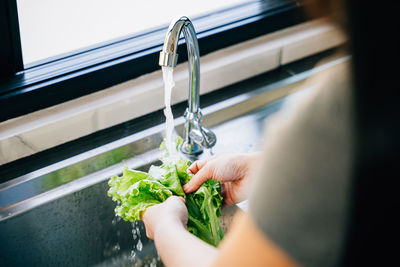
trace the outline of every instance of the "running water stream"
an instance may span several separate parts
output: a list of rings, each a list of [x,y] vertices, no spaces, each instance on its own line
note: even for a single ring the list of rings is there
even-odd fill
[[[175,160],[179,155],[176,150],[176,143],[173,136],[174,128],[174,120],[171,107],[171,99],[172,89],[175,85],[173,78],[173,68],[167,67],[162,67],[164,86],[164,101],[165,105],[164,114],[166,118],[166,131],[165,144],[168,154],[167,160]],[[143,242],[142,244],[140,229],[137,221],[132,223],[132,236],[133,240],[137,240],[136,244],[128,255],[123,255],[119,258],[113,258],[112,262],[106,262],[113,266],[125,266],[125,264],[131,265],[133,262],[135,266],[143,266],[143,261],[137,257],[137,253],[141,252],[143,248]],[[119,242],[112,247],[111,251],[105,251],[109,257],[112,253],[114,254],[120,250]],[[160,257],[156,258],[152,258],[149,266],[156,266],[160,261]],[[116,217],[112,220],[113,227],[121,219]],[[148,266],[147,264],[144,266]]]
[[[162,67],[164,86],[164,99],[165,105],[164,114],[166,118],[166,133],[165,144],[168,152],[171,159],[178,156],[175,147],[176,145],[173,139],[174,121],[171,106],[171,97],[172,89],[175,85],[173,78],[173,68],[169,67]]]
[[[132,223],[132,236],[133,240],[137,240],[136,244],[128,254],[124,252],[123,254],[119,256],[120,246],[119,241],[113,245],[110,244],[103,252],[105,257],[111,257],[111,260],[99,265],[100,266],[157,266],[157,264],[162,264],[160,259],[158,256],[150,259],[144,259],[138,258],[138,254],[143,250],[143,244],[141,238],[141,234],[138,221]],[[172,89],[175,85],[173,78],[173,68],[167,67],[162,67],[164,86],[164,101],[165,105],[164,114],[166,118],[166,128],[165,145],[167,150],[168,156],[165,160],[174,161],[179,155],[176,149],[176,142],[173,135],[174,129],[174,120],[171,107],[171,99]],[[112,221],[112,225],[115,226],[122,219],[119,217],[115,217]],[[117,229],[117,236],[120,237],[120,233]]]

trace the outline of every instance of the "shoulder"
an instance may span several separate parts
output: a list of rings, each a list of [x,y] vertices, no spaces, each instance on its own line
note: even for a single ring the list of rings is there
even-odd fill
[[[250,214],[263,233],[274,241],[300,263],[309,266],[335,266],[335,258],[339,256],[345,229],[346,214],[348,207],[349,191],[351,176],[351,166],[353,157],[352,138],[352,95],[348,64],[337,67],[323,73],[307,83],[315,87],[308,97],[298,104],[289,108],[281,114],[276,117],[267,130],[261,163],[255,172],[255,183],[252,190],[249,203]]]

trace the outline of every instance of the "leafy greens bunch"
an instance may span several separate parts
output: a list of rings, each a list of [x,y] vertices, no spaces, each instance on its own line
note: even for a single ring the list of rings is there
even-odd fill
[[[221,215],[221,209],[222,197],[220,191],[220,185],[217,181],[210,180],[206,182],[196,191],[189,194],[185,194],[181,186],[187,183],[193,175],[187,173],[187,169],[191,163],[177,156],[179,152],[175,151],[171,157],[163,142],[160,148],[165,150],[164,156],[160,160],[164,163],[160,166],[156,166],[152,165],[147,173],[135,170],[130,170],[125,165],[122,176],[115,176],[111,177],[108,183],[110,187],[108,194],[112,199],[118,203],[114,213],[127,221],[135,221],[140,220],[143,213],[150,206],[164,202],[167,198],[173,195],[181,196],[185,198],[188,211],[188,229],[190,232],[211,245],[217,246],[222,239],[224,234],[220,226],[219,219]],[[183,140],[178,139],[178,146]]]

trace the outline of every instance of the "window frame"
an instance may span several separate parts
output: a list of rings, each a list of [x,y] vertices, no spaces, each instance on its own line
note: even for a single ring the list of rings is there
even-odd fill
[[[159,69],[158,62],[158,55],[161,50],[168,25],[164,25],[148,32],[132,36],[60,58],[24,69],[22,61],[22,54],[16,0],[5,0],[0,3],[6,8],[0,8],[0,17],[6,18],[5,22],[0,21],[0,36],[10,37],[1,42],[0,61],[0,78],[0,122],[77,98],[109,87]],[[201,56],[220,49],[272,32],[306,21],[307,17],[304,13],[304,6],[309,5],[305,0],[267,0],[256,2],[249,2],[204,16],[191,19],[197,32]],[[179,56],[178,63],[186,61],[187,57],[183,38],[178,47]]]
[[[5,0],[0,2],[0,36],[2,41],[0,41],[0,84],[8,76],[13,75],[18,72],[23,70],[23,65],[21,45],[19,26],[17,12],[16,0]]]

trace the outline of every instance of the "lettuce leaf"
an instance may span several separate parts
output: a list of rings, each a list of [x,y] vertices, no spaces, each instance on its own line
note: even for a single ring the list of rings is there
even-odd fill
[[[145,210],[150,206],[161,203],[170,196],[175,195],[185,197],[189,216],[188,221],[188,229],[190,232],[211,245],[217,246],[223,238],[224,234],[220,225],[219,220],[221,213],[222,200],[220,184],[216,181],[210,180],[205,183],[196,191],[189,194],[185,194],[181,186],[186,183],[193,177],[187,173],[187,168],[192,164],[188,161],[179,157],[178,146],[183,140],[177,138],[176,145],[176,151],[167,151],[163,142],[160,147],[165,152],[161,159],[163,163],[160,167],[152,165],[147,173],[128,169],[125,165],[122,176],[114,176],[110,178],[108,194],[117,204],[115,210],[115,214],[127,221],[135,221],[140,220]]]

